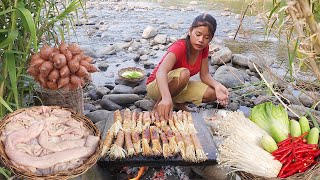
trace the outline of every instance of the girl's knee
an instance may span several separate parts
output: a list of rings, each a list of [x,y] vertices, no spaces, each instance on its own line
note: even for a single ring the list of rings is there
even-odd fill
[[[188,69],[184,69],[180,72],[179,83],[179,84],[184,85],[184,86],[188,84],[190,76],[190,71]]]
[[[203,102],[212,102],[216,100],[217,99],[216,97],[216,93],[214,89],[210,87],[208,87],[203,96]]]

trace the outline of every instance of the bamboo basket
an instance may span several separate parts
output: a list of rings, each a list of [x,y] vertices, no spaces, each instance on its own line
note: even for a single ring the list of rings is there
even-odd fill
[[[83,115],[84,109],[83,90],[82,88],[78,88],[77,90],[72,91],[60,89],[56,90],[45,89],[40,86],[36,86],[38,87],[35,87],[35,91],[38,97],[40,98],[41,102],[37,101],[36,105],[55,106],[59,106],[72,109],[74,111],[81,115]]]
[[[6,167],[10,168],[11,171],[21,179],[36,180],[44,179],[49,180],[66,180],[71,178],[76,177],[84,173],[94,165],[97,161],[101,153],[102,147],[102,142],[100,132],[97,127],[93,124],[91,120],[83,116],[80,116],[69,108],[65,108],[57,106],[48,106],[52,109],[63,109],[67,110],[71,112],[71,117],[79,122],[83,122],[83,125],[93,133],[93,135],[100,137],[99,143],[97,148],[94,154],[90,157],[80,166],[76,168],[58,172],[52,174],[42,175],[36,174],[29,171],[16,166],[10,161],[5,152],[4,145],[2,141],[0,143],[0,156],[3,163]],[[19,109],[9,114],[2,119],[0,123],[0,136],[2,135],[2,131],[5,127],[7,123],[9,123],[12,117],[26,110],[26,109],[39,108],[39,106],[35,106],[35,107]]]
[[[143,69],[135,67],[127,67],[129,68],[124,68],[119,70],[118,73],[119,78],[125,81],[132,82],[139,82],[143,80],[146,76],[145,71]],[[127,71],[137,71],[143,74],[141,77],[137,78],[129,78],[122,76],[123,73]]]
[[[320,164],[318,159],[318,163],[305,172],[303,173],[298,173],[286,178],[268,178],[254,175],[249,173],[243,172],[238,172],[236,173],[240,176],[241,180],[279,180],[283,179],[288,180],[308,180],[319,179],[320,177]]]

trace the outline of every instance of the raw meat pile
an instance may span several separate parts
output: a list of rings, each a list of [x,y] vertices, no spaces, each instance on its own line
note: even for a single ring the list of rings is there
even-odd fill
[[[82,165],[87,158],[94,154],[98,145],[99,137],[94,135],[80,122],[71,117],[71,112],[63,109],[56,109],[45,106],[40,106],[42,107],[28,109],[12,117],[1,133],[1,139],[5,147],[5,151],[8,157],[15,166],[32,172],[36,174],[45,175],[61,171],[73,169]]]

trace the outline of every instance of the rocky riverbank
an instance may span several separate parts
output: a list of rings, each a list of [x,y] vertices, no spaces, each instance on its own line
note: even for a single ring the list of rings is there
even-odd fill
[[[86,54],[94,57],[95,63],[102,72],[93,74],[93,83],[87,87],[85,113],[95,122],[105,119],[105,113],[119,109],[127,108],[141,110],[151,110],[155,102],[145,98],[146,92],[145,80],[139,83],[129,83],[118,78],[117,73],[121,68],[130,67],[139,67],[145,70],[148,76],[171,44],[176,40],[184,37],[193,18],[204,11],[196,8],[197,3],[193,2],[187,8],[171,7],[164,7],[154,3],[95,1],[90,1],[86,3],[87,15],[81,15],[77,22],[76,37],[71,35],[71,41],[77,40]],[[277,101],[274,97],[267,95],[269,91],[264,85],[252,63],[256,63],[260,70],[267,69],[263,76],[272,84],[283,89],[281,94],[286,100],[291,102],[291,107],[305,111],[314,104],[316,98],[320,99],[319,93],[309,92],[302,92],[278,79],[271,76],[270,69],[274,72],[285,72],[285,69],[281,67],[273,53],[267,51],[261,54],[257,51],[249,50],[242,52],[236,52],[226,44],[235,34],[240,16],[226,9],[219,11],[206,11],[216,17],[218,24],[218,29],[215,37],[210,46],[210,72],[214,78],[229,88],[231,94],[228,109],[235,110],[239,109],[248,114],[252,106],[268,100]],[[237,35],[237,39],[233,40],[234,44],[249,43],[260,43],[261,19],[254,17],[247,17],[242,24],[256,31],[251,38],[246,38],[245,32],[241,32]],[[211,109],[219,106],[215,103],[200,105],[199,110]],[[278,47],[268,44],[265,48]],[[197,75],[193,79],[200,79]]]
[[[281,96],[295,112],[305,113],[320,98],[320,94],[312,89],[301,91],[282,80],[286,71],[284,66],[279,63],[279,54],[284,54],[283,50],[277,43],[277,39],[271,37],[264,41],[262,20],[258,17],[246,17],[242,25],[252,33],[249,38],[247,35],[248,31],[242,30],[237,34],[237,38],[233,40],[237,30],[241,16],[233,13],[228,9],[224,9],[217,11],[205,11],[197,6],[201,1],[191,1],[189,6],[184,8],[172,6],[165,7],[155,3],[96,1],[87,1],[86,6],[86,15],[80,13],[77,21],[76,36],[71,35],[70,41],[78,43],[86,54],[94,58],[96,66],[102,71],[93,75],[93,83],[86,87],[85,100],[85,113],[102,131],[106,120],[111,116],[114,110],[128,108],[139,111],[149,110],[153,108],[154,102],[146,98],[146,89],[145,80],[134,83],[121,80],[117,74],[121,68],[132,67],[143,68],[148,76],[164,54],[173,41],[184,37],[194,17],[203,12],[207,12],[216,17],[218,24],[216,36],[210,46],[210,72],[214,78],[230,89],[230,100],[227,110],[240,110],[249,115],[251,107],[264,101],[278,101],[275,97],[271,95],[253,64],[256,64],[266,80],[281,92]],[[197,109],[202,113],[215,108],[222,108],[216,103],[201,104]],[[320,104],[312,111],[320,117]],[[304,75],[305,79],[311,81],[315,78]],[[262,47],[263,51],[256,49],[255,45]],[[197,75],[191,78],[199,79]],[[296,115],[290,113],[291,118]]]

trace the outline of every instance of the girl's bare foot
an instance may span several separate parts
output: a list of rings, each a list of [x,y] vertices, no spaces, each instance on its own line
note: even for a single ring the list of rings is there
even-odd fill
[[[187,103],[174,103],[174,108],[180,110],[190,112],[195,112],[198,111],[194,108],[191,108],[187,106]]]

